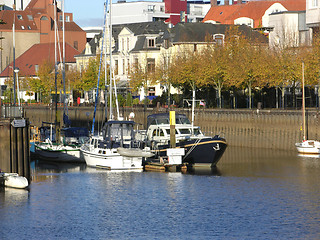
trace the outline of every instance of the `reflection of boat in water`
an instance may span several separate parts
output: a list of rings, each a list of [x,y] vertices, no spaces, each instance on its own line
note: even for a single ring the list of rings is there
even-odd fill
[[[176,140],[176,148],[185,148],[185,154],[182,158],[182,162],[191,165],[205,165],[215,167],[218,162],[221,158],[227,146],[226,140],[223,138],[217,135],[213,137],[206,136],[201,132],[200,128],[191,124],[188,118],[183,114],[176,114],[175,126]],[[155,114],[148,116],[146,136],[146,144],[159,156],[167,156],[167,149],[170,148],[170,132],[169,113],[163,113],[161,114]]]

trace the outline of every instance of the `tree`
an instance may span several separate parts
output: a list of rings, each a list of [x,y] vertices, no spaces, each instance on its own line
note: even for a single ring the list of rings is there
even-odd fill
[[[98,79],[99,68],[100,58],[98,55],[96,58],[93,58],[89,60],[89,63],[81,78],[81,82],[78,82],[77,85],[78,88],[85,91],[88,91],[94,88],[96,88]],[[104,71],[101,71],[100,76],[99,88],[103,88],[105,81],[105,76]]]

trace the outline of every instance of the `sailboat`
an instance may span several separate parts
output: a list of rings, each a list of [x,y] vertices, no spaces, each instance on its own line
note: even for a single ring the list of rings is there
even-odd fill
[[[60,162],[85,162],[81,155],[80,148],[81,144],[85,142],[89,137],[89,131],[85,128],[69,127],[70,123],[67,113],[65,99],[66,99],[65,82],[65,27],[64,4],[63,0],[63,12],[62,10],[63,16],[63,67],[62,72],[64,91],[64,96],[63,100],[64,112],[63,116],[64,124],[67,127],[61,129],[61,139],[52,139],[52,124],[50,127],[50,137],[45,138],[44,140],[34,144],[35,148],[35,152],[41,160],[44,160]],[[55,0],[54,22],[55,30],[55,96],[57,96],[57,34],[56,11],[57,9]],[[57,99],[55,99],[55,110],[56,114],[55,127],[57,127]]]
[[[304,86],[305,88],[304,81],[304,64],[302,61],[302,116],[303,122],[302,126],[303,134],[303,138],[302,142],[299,142],[295,144],[295,145],[297,149],[298,153],[303,154],[316,154],[320,155],[320,142],[315,140],[311,140],[307,139],[307,133],[306,135],[307,130],[306,125],[306,120],[305,101],[305,91]]]
[[[116,84],[113,78],[112,59],[112,28],[111,17],[112,1],[110,0],[109,7],[109,47],[110,65],[109,63],[110,83],[109,89],[110,95],[110,103],[109,120],[106,119],[102,131],[95,135],[94,128],[96,110],[98,99],[100,75],[101,71],[101,65],[106,26],[107,1],[105,2],[104,15],[104,26],[100,60],[98,79],[96,95],[95,106],[92,128],[92,136],[88,142],[80,148],[86,163],[89,167],[100,168],[111,170],[134,170],[143,171],[142,158],[152,153],[139,149],[140,143],[135,141],[134,130],[135,123],[132,121],[127,121],[120,119],[118,106]],[[113,89],[112,84],[114,85],[115,91],[115,99],[117,110],[117,120],[113,119],[112,101],[113,95]],[[106,68],[106,50],[105,52],[105,70]],[[105,111],[107,108],[107,101],[105,101]],[[107,90],[107,82],[105,82],[105,87]],[[107,111],[105,115],[107,119]],[[106,69],[104,74],[107,74]],[[108,79],[105,76],[105,81]]]

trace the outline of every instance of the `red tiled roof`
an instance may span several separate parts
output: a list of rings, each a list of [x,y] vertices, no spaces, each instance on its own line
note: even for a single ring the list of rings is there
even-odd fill
[[[46,61],[50,61],[48,62],[54,63],[54,43],[47,43],[43,44],[35,44],[18,58],[17,58],[14,65],[20,69],[19,75],[24,76],[36,76],[35,68],[35,64],[39,66]],[[76,63],[74,56],[80,54],[80,52],[76,50],[68,44],[66,44],[66,56],[65,63]],[[0,75],[0,77],[6,77],[12,75],[12,69],[13,63],[9,64]],[[59,50],[58,52],[58,62],[59,60]],[[62,52],[62,43],[60,46]]]
[[[288,11],[302,11],[306,10],[306,0],[280,0],[278,1],[251,1],[244,4],[226,5],[215,6],[210,9],[205,17],[203,21],[204,22],[211,20],[224,24],[234,24],[234,20],[241,17],[246,17],[250,18],[254,20],[254,27],[258,27],[259,23],[261,23],[262,18],[268,8],[270,8],[273,4],[278,3],[282,4]]]
[[[0,31],[12,31],[13,21],[14,17],[15,19],[15,29],[17,30],[32,31],[36,31],[37,27],[33,19],[29,20],[28,16],[32,18],[32,14],[25,11],[18,11],[6,10],[2,10],[4,11],[0,11],[0,19],[4,21],[7,24],[1,24],[0,27]]]

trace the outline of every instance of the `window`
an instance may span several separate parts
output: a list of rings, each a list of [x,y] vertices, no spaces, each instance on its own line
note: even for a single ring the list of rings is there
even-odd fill
[[[154,12],[155,5],[148,5],[148,12]]]
[[[42,20],[47,20],[49,19],[45,16],[43,16],[39,19]]]
[[[63,15],[60,15],[59,17],[59,21],[63,21]]]
[[[155,88],[154,87],[150,87],[149,89],[148,87],[148,96],[155,96]]]
[[[185,22],[185,11],[180,11],[180,22]]]
[[[33,16],[31,15],[27,15],[28,19],[28,20],[32,21],[33,20]]]
[[[155,40],[153,37],[152,39],[148,39],[148,46],[149,48],[154,47],[155,47]]]
[[[66,22],[70,22],[70,16],[68,14],[66,17]]]
[[[318,0],[311,0],[310,3],[311,1],[311,6],[309,6],[313,8],[314,7],[318,7]]]
[[[124,42],[124,38],[120,39],[122,40],[122,51],[124,51],[124,44],[125,46]]]
[[[135,58],[134,63],[134,67],[138,67],[139,63],[139,62],[138,58]]]
[[[152,73],[155,72],[155,59],[153,58],[147,58],[147,69],[148,73]]]
[[[35,72],[38,73],[39,69],[39,65],[35,65]]]
[[[78,41],[74,41],[74,47],[77,51],[78,49]]]
[[[222,34],[215,34],[213,37],[214,42],[218,45],[222,46],[224,42],[224,35]]]
[[[23,19],[22,15],[17,15],[18,20],[23,20]]]
[[[128,58],[127,60],[127,71],[129,75],[130,73],[130,63]]]
[[[115,68],[114,69],[115,75],[118,75],[118,60],[115,60]]]
[[[24,31],[25,28],[22,24],[21,29],[23,29]]]
[[[165,7],[164,6],[160,6],[160,12],[164,12],[165,11]]]
[[[129,44],[130,46],[129,42],[129,38],[127,38],[127,51],[129,51]]]
[[[124,75],[126,71],[125,70],[125,60],[123,58],[122,63],[123,73]]]
[[[27,28],[30,30],[31,30],[31,28],[28,24]]]

